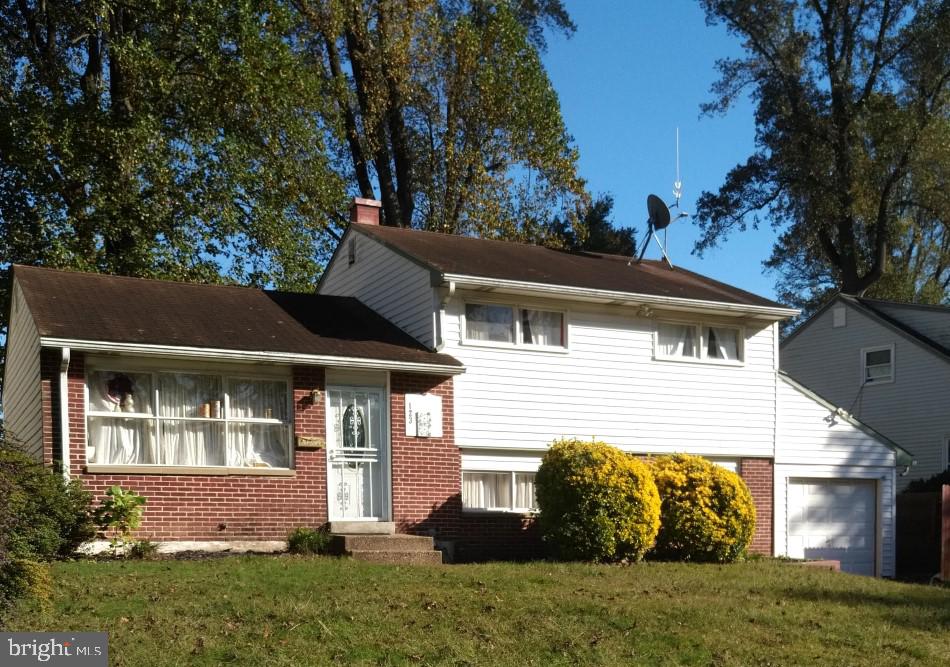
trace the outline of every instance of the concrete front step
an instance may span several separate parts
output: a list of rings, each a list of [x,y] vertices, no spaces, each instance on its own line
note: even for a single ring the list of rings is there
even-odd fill
[[[331,521],[329,524],[329,533],[337,535],[391,535],[395,534],[395,522],[363,521]]]
[[[403,565],[442,565],[442,552],[437,550],[425,551],[351,550],[348,555],[357,560],[373,563]]]
[[[413,552],[432,551],[435,547],[431,537],[400,534],[393,535],[331,535],[330,552],[340,554],[355,551],[372,551]]]

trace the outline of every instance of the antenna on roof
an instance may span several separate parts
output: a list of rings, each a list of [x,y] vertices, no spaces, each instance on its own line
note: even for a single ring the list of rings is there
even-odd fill
[[[667,252],[667,228],[673,222],[690,214],[680,210],[674,218],[671,214],[671,208],[679,208],[679,204],[682,193],[682,182],[680,176],[679,145],[679,128],[676,127],[676,173],[673,185],[673,194],[675,201],[670,207],[657,195],[650,194],[647,199],[648,219],[648,230],[641,250],[637,259],[637,263],[641,262],[644,256],[651,237],[655,240],[670,269],[674,268]],[[664,239],[662,243],[656,233],[659,229],[664,231]],[[627,266],[633,262],[632,256]]]

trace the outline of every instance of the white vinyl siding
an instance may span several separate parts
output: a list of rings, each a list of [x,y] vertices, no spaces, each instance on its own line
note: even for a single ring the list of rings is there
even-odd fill
[[[40,360],[41,347],[38,332],[18,283],[14,282],[12,291],[11,316],[6,343],[6,357],[2,400],[5,429],[8,437],[24,446],[27,452],[37,460],[42,460],[43,450],[43,413],[41,387]]]
[[[947,403],[950,390],[950,361],[913,342],[890,327],[848,305],[847,327],[833,328],[834,304],[805,325],[805,327],[782,347],[781,366],[794,378],[829,401],[846,409],[863,422],[894,441],[912,454],[917,463],[906,476],[898,477],[898,489],[904,488],[911,480],[929,477],[945,469],[945,445],[950,429],[950,410]],[[885,347],[894,345],[895,381],[862,387],[861,350]]]
[[[435,300],[429,271],[360,233],[351,230],[347,233],[345,243],[327,268],[319,288],[320,294],[354,297],[384,317],[428,347],[434,347],[434,322]],[[349,258],[351,247],[354,260],[351,264]]]
[[[476,300],[475,295],[458,294],[445,308],[445,351],[464,363],[467,372],[455,379],[456,440],[460,447],[544,449],[557,437],[598,438],[632,451],[659,452],[689,451],[714,456],[772,456],[775,418],[775,338],[773,325],[746,322],[745,365],[670,363],[653,359],[655,319],[637,317],[635,309],[612,306],[582,306],[574,303],[564,317],[569,349],[558,355],[525,346],[514,349],[460,344],[462,312],[467,299]],[[567,310],[553,301],[532,306],[544,310]]]

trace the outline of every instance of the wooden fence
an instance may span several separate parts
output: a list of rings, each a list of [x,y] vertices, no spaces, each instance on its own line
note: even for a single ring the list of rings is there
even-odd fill
[[[925,582],[939,574],[944,581],[950,581],[950,485],[944,485],[941,491],[906,493],[897,496],[897,577],[904,580]]]

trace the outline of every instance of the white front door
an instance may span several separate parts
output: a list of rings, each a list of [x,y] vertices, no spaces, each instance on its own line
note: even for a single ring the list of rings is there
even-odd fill
[[[876,486],[873,481],[832,479],[827,480],[809,479],[805,480],[790,480],[788,487],[788,555],[794,558],[817,559],[831,559],[840,561],[842,571],[873,576],[876,570]]]
[[[378,387],[332,386],[327,388],[327,419],[328,507],[330,520],[389,520],[388,462],[389,452],[386,399],[386,390]]]

